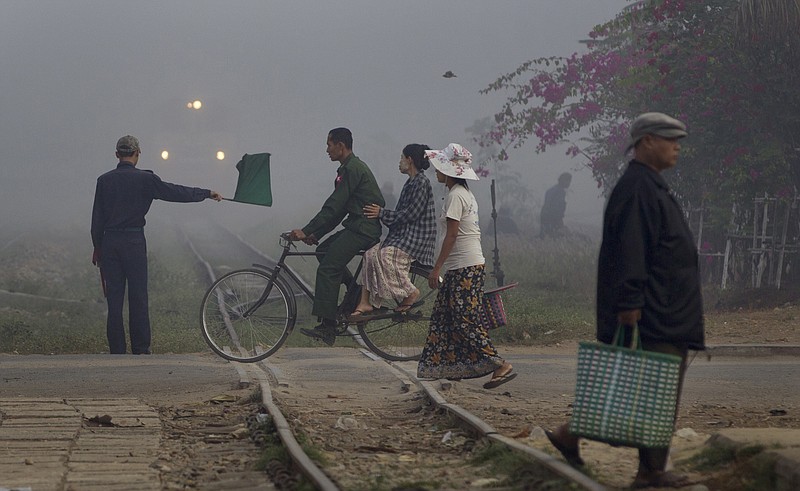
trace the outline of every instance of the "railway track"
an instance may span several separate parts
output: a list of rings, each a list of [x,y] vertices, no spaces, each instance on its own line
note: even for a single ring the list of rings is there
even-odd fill
[[[447,401],[438,382],[427,382],[416,379],[414,362],[386,362],[365,349],[299,349],[283,348],[270,358],[255,364],[235,364],[243,379],[248,378],[258,384],[266,414],[256,417],[262,424],[257,431],[273,433],[297,470],[317,489],[475,489],[489,485],[496,489],[583,489],[597,491],[607,488],[569,467],[562,461],[500,433],[489,424],[462,408]],[[211,281],[232,269],[228,262],[234,256],[243,268],[251,263],[274,264],[273,260],[224,227],[213,227],[202,232],[184,230],[185,240]],[[498,452],[518,458],[517,474],[499,479],[487,461]],[[279,476],[275,485],[289,490],[296,481],[285,467],[273,464],[273,474]]]

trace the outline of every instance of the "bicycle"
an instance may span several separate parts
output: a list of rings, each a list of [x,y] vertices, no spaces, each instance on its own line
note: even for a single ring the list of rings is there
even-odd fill
[[[304,295],[313,301],[314,293],[285,262],[287,257],[318,256],[325,253],[297,251],[287,232],[280,235],[279,243],[283,250],[274,268],[254,263],[251,268],[229,272],[215,281],[204,295],[201,311],[202,336],[213,351],[227,360],[242,362],[257,362],[270,356],[282,346],[293,330],[297,319],[297,296]],[[396,312],[391,308],[383,308],[351,320],[349,315],[358,303],[361,288],[355,283],[363,265],[363,250],[362,258],[338,308],[337,321],[337,336],[359,337],[370,350],[382,358],[393,361],[410,361],[419,359],[426,340],[435,291],[428,287],[429,268],[413,263],[410,270],[411,280],[420,291],[420,297],[411,309],[404,312]],[[301,287],[299,292],[294,291],[291,282]]]

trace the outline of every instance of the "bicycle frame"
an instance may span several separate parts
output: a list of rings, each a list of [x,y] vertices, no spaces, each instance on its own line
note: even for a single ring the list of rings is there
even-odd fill
[[[251,268],[229,272],[215,281],[205,294],[201,311],[204,338],[214,352],[228,360],[251,362],[258,361],[271,355],[286,341],[297,320],[297,299],[303,295],[313,301],[315,294],[313,286],[303,280],[287,263],[287,257],[312,256],[319,259],[326,254],[315,250],[299,251],[287,232],[279,237],[282,251],[276,261],[269,265],[253,264]],[[399,361],[419,359],[428,331],[426,311],[419,307],[433,290],[422,296],[414,312],[383,307],[369,316],[351,316],[359,291],[354,285],[364,266],[363,251],[360,256],[354,275],[345,282],[349,290],[337,307],[337,336],[344,335],[352,336],[365,347],[385,359]],[[411,264],[409,277],[421,291],[429,275],[424,266]]]
[[[314,293],[299,276],[296,275],[292,269],[288,267],[285,261],[286,257],[320,257],[325,255],[325,252],[309,251],[305,252],[297,251],[290,251],[294,241],[289,240],[283,233],[279,238],[284,242],[281,246],[283,250],[282,254],[273,268],[263,265],[255,263],[252,266],[271,273],[268,282],[262,295],[259,299],[252,307],[242,314],[245,319],[253,312],[262,306],[267,300],[275,282],[275,281],[282,272],[299,285],[302,291],[309,299],[313,300]],[[363,264],[363,255],[361,260],[353,276],[354,280],[359,275]],[[291,288],[291,284],[287,285]]]

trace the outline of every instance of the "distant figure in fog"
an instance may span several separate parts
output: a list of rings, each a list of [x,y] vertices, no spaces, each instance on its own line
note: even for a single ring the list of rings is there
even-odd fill
[[[132,354],[150,354],[151,333],[149,317],[147,283],[148,276],[146,242],[143,230],[146,215],[154,199],[175,202],[199,202],[209,198],[219,201],[223,199],[219,193],[206,189],[178,185],[164,182],[151,171],[136,169],[141,152],[138,139],[127,134],[119,139],[116,145],[116,156],[119,160],[116,168],[100,176],[97,180],[92,216],[91,235],[94,248],[92,263],[100,268],[108,303],[107,326],[107,336],[111,354],[125,354],[127,349],[123,321],[123,307],[126,283],[128,290],[130,342]]]
[[[566,172],[559,176],[557,184],[550,188],[546,193],[540,216],[540,238],[551,237],[559,237],[564,235],[566,231],[563,223],[566,207],[566,190],[570,187],[572,176],[570,173]]]
[[[511,210],[506,206],[502,206],[497,210],[496,225],[496,229],[498,233],[517,234],[519,233],[519,229],[512,216]]]

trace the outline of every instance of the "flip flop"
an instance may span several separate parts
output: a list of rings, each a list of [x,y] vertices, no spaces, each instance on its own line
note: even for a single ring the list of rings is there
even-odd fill
[[[417,301],[412,304],[408,304],[402,303],[395,308],[393,312],[399,313],[403,313],[420,306],[424,303],[424,300],[421,300]]]
[[[351,320],[361,318],[365,316],[374,315],[374,310],[366,311],[366,312],[359,309],[355,309],[348,317],[348,320]]]
[[[483,389],[493,389],[510,381],[517,377],[517,373],[512,370],[500,376],[494,377],[483,385]]]
[[[585,463],[579,454],[579,450],[576,448],[571,448],[564,445],[559,441],[551,430],[545,430],[545,434],[550,442],[562,455],[568,464],[574,467],[583,467]]]

